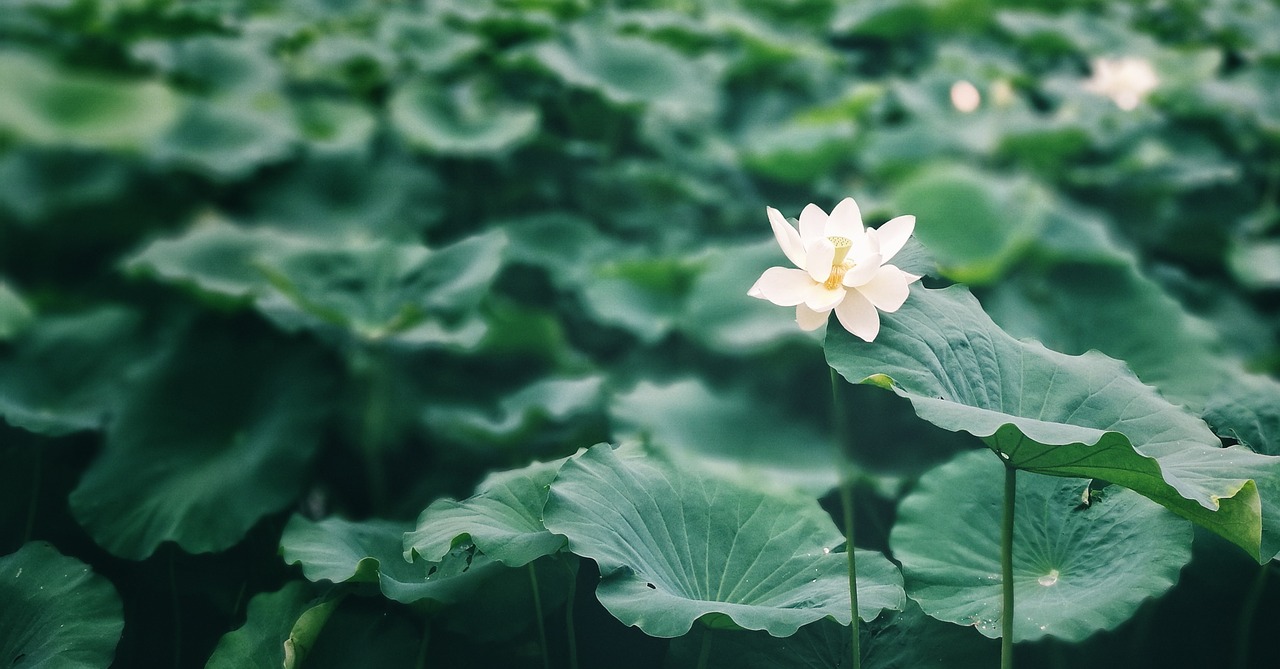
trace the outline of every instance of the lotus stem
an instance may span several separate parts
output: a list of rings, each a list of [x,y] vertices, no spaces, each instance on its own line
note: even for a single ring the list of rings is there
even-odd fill
[[[846,418],[839,399],[840,377],[834,368],[830,370],[833,409],[833,419],[839,451],[839,488],[842,510],[844,535],[846,542],[847,566],[851,615],[850,668],[860,669],[861,652],[860,645],[856,564],[854,542],[854,479],[851,464],[851,457],[848,452]]]
[[[1012,557],[1016,484],[1016,468],[1006,464],[1005,471],[1001,541],[1002,602],[1001,617],[1001,669],[1012,669],[1013,665],[1014,590]]]
[[[536,623],[539,637],[539,641],[544,669],[550,669],[551,666],[548,653],[547,640],[537,576],[533,561],[526,565],[528,570],[532,592]]]
[[[1257,574],[1253,580],[1242,606],[1237,631],[1235,657],[1235,668],[1244,669],[1249,666],[1248,660],[1251,642],[1251,635],[1253,627],[1253,619],[1264,590],[1269,570],[1269,564],[1259,566]]]
[[[712,631],[709,627],[703,626],[702,641],[697,664],[697,669],[706,669],[710,653]]]
[[[579,669],[574,612],[574,602],[576,595],[576,586],[577,574],[565,561],[566,566],[570,572],[570,579],[568,587],[568,595],[565,606],[565,619],[570,669]]]

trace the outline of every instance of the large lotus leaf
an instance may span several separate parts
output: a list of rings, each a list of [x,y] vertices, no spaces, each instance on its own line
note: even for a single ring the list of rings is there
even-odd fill
[[[438,80],[420,80],[407,83],[398,88],[388,103],[391,121],[396,129],[411,146],[427,152],[447,155],[476,156],[490,155],[512,149],[530,139],[538,129],[541,117],[537,107],[494,99],[492,94],[486,95],[478,83],[473,82],[442,88]]]
[[[626,329],[646,343],[652,344],[658,342],[672,330],[679,319],[683,304],[693,278],[700,269],[701,259],[661,257],[653,258],[612,261],[595,267],[593,274],[580,289],[583,305],[588,313],[598,321]]]
[[[1280,458],[1259,455],[1243,447],[1218,448],[1219,441],[1200,419],[1163,399],[1154,389],[1141,383],[1124,365],[1097,352],[1068,357],[1035,343],[1015,340],[993,323],[970,293],[960,286],[934,291],[916,285],[898,313],[882,315],[882,330],[874,343],[863,342],[837,327],[827,329],[827,361],[850,382],[880,384],[909,399],[920,417],[945,429],[972,433],[1018,468],[1050,475],[1102,479],[1128,487],[1236,543],[1257,559],[1267,560],[1280,549],[1275,524],[1280,518]]]
[[[838,166],[847,163],[854,153],[855,125],[847,119],[822,120],[797,119],[782,123],[766,123],[749,131],[743,141],[745,165],[755,172],[783,182],[806,184],[836,170]]]
[[[0,89],[0,136],[10,134],[26,141],[39,144],[115,150],[139,149],[168,129],[174,122],[182,106],[180,98],[168,88],[156,82],[124,80],[98,74],[91,75],[63,71],[33,56],[17,52],[0,53],[0,77],[5,83]]]
[[[232,225],[220,219],[210,217],[201,220],[180,237],[153,241],[139,252],[126,259],[123,266],[129,272],[152,276],[159,280],[192,288],[202,295],[218,299],[247,300],[261,292],[265,277],[255,263],[257,257],[269,250],[277,253],[302,243],[300,239],[284,235],[269,228],[245,228]]]
[[[563,33],[564,40],[539,44],[531,53],[537,62],[573,86],[595,91],[612,103],[622,105],[648,105],[666,115],[680,118],[704,115],[713,111],[717,103],[712,73],[692,60],[665,46],[643,38],[618,35],[607,30],[577,25]]]
[[[1280,381],[1247,372],[1242,364],[1226,352],[1224,342],[1209,324],[1191,315],[1156,283],[1140,273],[1133,265],[1072,264],[1061,264],[1038,273],[1026,272],[1016,281],[1004,282],[995,288],[988,302],[992,316],[1016,337],[1034,337],[1056,350],[1074,354],[1093,349],[1125,361],[1144,382],[1155,385],[1164,397],[1200,412],[1218,434],[1234,437],[1260,452],[1280,456]]]
[[[927,170],[904,183],[895,191],[894,200],[896,209],[917,216],[915,234],[935,257],[943,273],[956,280],[976,283],[993,281],[1018,257],[1043,226],[1049,200],[1044,191],[1028,181],[1013,182],[966,168],[944,165]]]
[[[23,223],[38,223],[65,212],[90,209],[115,202],[129,187],[133,174],[129,163],[113,155],[88,149],[68,150],[64,148],[44,149],[26,145],[6,152],[0,159],[0,211]]]
[[[6,666],[18,669],[45,667],[104,668],[110,666],[124,627],[123,609],[114,587],[108,580],[92,572],[88,566],[75,558],[64,556],[46,542],[24,544],[17,552],[0,558],[0,654]]]
[[[366,107],[357,103],[318,97],[309,97],[294,101],[294,117],[301,133],[313,150],[340,152],[345,154],[365,148],[377,127],[377,117]]]
[[[1244,285],[1255,290],[1280,288],[1280,240],[1256,240],[1242,241],[1233,245],[1228,254],[1228,264],[1234,276]]]
[[[496,445],[518,448],[552,431],[552,427],[602,414],[604,397],[603,378],[598,375],[579,378],[545,378],[523,388],[502,399],[496,412],[469,406],[452,406],[441,403],[431,405],[423,412],[423,420],[432,432],[460,442],[491,448]]]
[[[602,443],[567,461],[553,483],[544,516],[547,529],[567,537],[571,552],[597,561],[602,575],[596,597],[622,623],[636,626],[650,636],[670,638],[685,635],[699,619],[709,626],[763,630],[774,636],[790,636],[802,625],[829,617],[847,625],[850,620],[846,555],[831,551],[844,540],[829,516],[813,499],[771,495],[686,467],[678,467],[654,457],[624,457]],[[879,553],[858,551],[859,617],[869,621],[885,609],[899,609],[904,601],[897,569]]]
[[[304,662],[285,665],[284,669],[347,669],[354,667],[365,669],[402,669],[407,666],[435,666],[434,662],[428,662],[430,628],[423,625],[420,617],[405,609],[375,598],[346,597],[329,616]]]
[[[9,341],[26,328],[34,319],[34,313],[31,308],[18,292],[2,279],[0,279],[0,342]]]
[[[206,665],[207,669],[288,669],[301,665],[340,600],[317,601],[309,586],[305,582],[292,581],[276,592],[259,593],[251,599],[247,608],[247,618],[241,627],[226,634],[220,639]]]
[[[470,597],[483,581],[505,571],[505,567],[466,546],[460,546],[438,561],[409,563],[403,556],[403,535],[412,527],[408,522],[371,520],[358,522],[335,518],[313,521],[294,515],[282,535],[280,551],[286,564],[299,564],[308,580],[338,583],[377,583],[385,597],[407,604],[420,602],[427,608],[457,603]]]
[[[769,267],[788,263],[775,242],[771,240],[750,245],[722,247],[711,252],[707,259],[705,270],[694,279],[681,319],[680,327],[712,350],[725,353],[756,353],[789,341],[813,342],[813,336],[796,327],[794,310],[780,309],[764,300],[746,299],[743,286],[750,286]]]
[[[556,287],[563,290],[572,290],[585,283],[591,275],[593,259],[611,256],[615,251],[610,243],[589,220],[566,212],[557,212],[501,221],[500,225],[512,241],[508,251],[508,262],[535,266],[545,270]]]
[[[11,352],[0,359],[0,414],[12,425],[42,434],[60,435],[81,430],[101,429],[120,402],[127,383],[127,374],[143,357],[138,341],[139,325],[137,315],[120,307],[102,306],[96,309],[75,315],[50,316],[39,319],[14,342]]]
[[[261,166],[284,159],[293,151],[298,139],[298,133],[285,100],[274,95],[259,94],[252,96],[233,96],[200,100],[190,104],[171,130],[155,143],[152,155],[163,164],[191,170],[212,180],[229,181],[245,177]]]
[[[271,58],[266,48],[257,41],[205,34],[171,41],[159,40],[145,40],[134,44],[130,49],[131,56],[148,64],[165,74],[205,93],[222,93],[237,90],[273,90],[282,84],[282,73],[277,61]]]
[[[113,554],[130,559],[146,559],[162,542],[173,541],[189,553],[221,551],[237,543],[257,521],[296,500],[308,475],[307,468],[320,442],[320,420],[326,412],[325,394],[328,383],[312,359],[259,338],[251,343],[213,327],[190,333],[125,399],[107,432],[105,448],[69,496],[70,511],[96,542]]]
[[[534,463],[524,468],[490,474],[477,488],[476,494],[464,500],[440,499],[428,506],[419,517],[416,529],[404,535],[404,557],[408,560],[423,559],[429,562],[439,561],[460,543],[471,541],[480,552],[510,567],[520,567],[540,557],[553,554],[564,546],[564,538],[548,532],[542,523],[542,514],[550,484],[564,460]]]
[[[1144,600],[1160,596],[1177,582],[1180,570],[1191,558],[1192,526],[1134,492],[1114,486],[1089,494],[1089,503],[1082,502],[1088,481],[1017,473],[1013,559],[1015,607],[1014,641],[1033,640],[1047,635],[1077,642],[1100,630],[1113,629],[1130,618]],[[987,637],[999,637],[1001,625],[1000,530],[1004,464],[987,452],[971,451],[923,476],[916,490],[903,501],[890,539],[895,557],[902,563],[908,594],[930,615],[945,621],[974,626]]]
[[[403,556],[403,538],[411,524],[388,521],[356,522],[333,518],[313,522],[297,515],[288,523],[281,540],[281,553],[286,563],[299,564],[308,580],[341,583],[376,583],[385,597],[433,613],[447,608],[446,626],[483,638],[502,638],[516,633],[532,622],[534,613],[532,586],[536,581],[544,611],[563,602],[568,584],[577,574],[571,563],[547,558],[528,563],[519,569],[510,569],[468,544],[456,546],[437,561],[407,561]],[[502,612],[496,617],[494,608]]]
[[[846,669],[850,662],[851,627],[823,620],[802,627],[791,637],[777,638],[761,632],[746,632],[734,630],[708,630],[693,633],[672,641],[665,666],[671,669],[694,666],[702,648],[704,633],[709,635],[706,666],[710,669]],[[860,626],[862,655],[861,666],[867,669],[916,669],[920,667],[936,667],[940,669],[965,669],[998,665],[999,645],[968,628],[941,622],[924,614],[914,602],[908,600],[901,612],[889,612]]]
[[[440,181],[433,172],[403,156],[357,156],[336,152],[312,157],[273,180],[262,184],[252,195],[254,219],[274,229],[312,237],[325,236],[341,239],[350,236],[375,236],[381,239],[406,241],[420,239],[422,231],[437,221],[440,215]]]
[[[479,37],[449,25],[436,16],[423,16],[417,13],[386,11],[387,19],[381,22],[378,40],[403,59],[413,64],[419,72],[438,72],[446,70],[462,59],[482,49],[485,44]]]
[[[440,321],[440,316],[457,316],[473,310],[486,293],[501,266],[506,237],[500,232],[488,232],[436,249],[409,243],[399,244],[385,241],[351,242],[340,247],[318,244],[294,247],[278,254],[266,253],[257,261],[276,292],[262,294],[257,307],[284,328],[301,325],[317,329],[332,324],[364,341],[391,340],[408,344],[438,340],[441,331],[453,330],[452,324]]]
[[[367,341],[390,340],[410,347],[433,344],[473,347],[485,333],[483,324],[473,319],[462,319],[485,295],[500,266],[507,239],[499,232],[488,232],[433,250],[415,243],[365,240],[336,245],[323,237],[311,238],[267,228],[246,228],[215,221],[204,221],[179,238],[155,241],[126,262],[127,269],[182,285],[188,285],[209,296],[252,300],[257,309],[283,329],[335,329]]]
[[[667,449],[679,456],[694,456],[710,469],[753,485],[778,488],[790,488],[821,496],[837,483],[837,454],[835,442],[813,424],[785,414],[763,399],[754,397],[741,390],[714,390],[698,379],[685,379],[666,384],[640,382],[632,389],[617,395],[610,409],[616,438],[639,438]]]

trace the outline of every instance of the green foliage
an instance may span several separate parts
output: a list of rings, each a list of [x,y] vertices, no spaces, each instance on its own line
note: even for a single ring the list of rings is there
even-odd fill
[[[1116,361],[1096,353],[1073,357],[1051,351],[1038,344],[1016,341],[997,327],[968,292],[956,287],[944,290],[916,289],[904,308],[885,318],[881,336],[870,345],[841,330],[830,330],[827,347],[829,363],[851,382],[882,385],[909,399],[921,417],[944,429],[967,432],[981,439],[1011,467],[1043,474],[1103,479],[1132,489],[1236,543],[1264,563],[1280,549],[1276,537],[1280,498],[1274,493],[1280,485],[1280,459],[1238,447],[1222,448],[1204,422],[1166,401]]]
[[[11,667],[63,666],[68,667],[110,667],[124,625],[124,618],[120,599],[110,582],[75,558],[64,556],[46,542],[25,543],[16,553],[0,557],[0,654]]]
[[[839,444],[855,459],[859,558],[868,588],[863,614],[901,603],[894,562],[905,565],[910,602],[861,626],[866,667],[992,665],[993,646],[968,620],[991,620],[987,580],[955,585],[972,609],[953,616],[923,593],[919,555],[947,557],[941,577],[991,574],[988,517],[999,483],[980,471],[955,490],[936,487],[957,450],[986,443],[1020,467],[1025,496],[1076,493],[1074,475],[1109,481],[1096,508],[1017,518],[1029,533],[1094,518],[1102,531],[1121,505],[1149,521],[1131,536],[1081,533],[1127,575],[1057,608],[1019,591],[1052,640],[1020,627],[1020,666],[1272,666],[1280,655],[1275,581],[1242,565],[1280,552],[1280,348],[1277,344],[1280,11],[1268,2],[1033,2],[1006,0],[583,2],[579,0],[140,0],[11,0],[0,19],[0,432],[3,557],[49,563],[34,591],[72,630],[95,629],[93,666],[174,660],[197,666],[544,666],[621,667],[694,666],[708,637],[708,666],[841,666],[850,630],[831,503]],[[793,312],[745,295],[766,268],[789,264],[770,236],[765,205],[790,214],[855,196],[869,225],[912,213],[917,235],[892,261],[925,279],[869,346],[832,324],[825,357],[860,388],[842,388],[837,439],[821,336],[797,329]],[[1156,87],[1128,102],[1089,82],[1102,57],[1148,62]],[[706,579],[744,583],[768,565],[797,608],[717,598]],[[1189,538],[1184,523],[1121,488],[1128,487],[1215,531]],[[930,538],[914,553],[900,543],[913,530]],[[1158,544],[1166,561],[1133,562]],[[927,499],[947,512],[915,513]]]
[[[685,635],[697,620],[713,628],[764,630],[775,636],[789,636],[804,624],[827,618],[847,622],[850,611],[845,555],[831,552],[843,539],[827,515],[813,501],[769,495],[651,458],[619,456],[608,445],[598,445],[566,463],[553,483],[545,515],[548,529],[568,538],[569,550],[599,563],[602,579],[596,593],[603,605],[621,621],[660,638]],[[898,571],[880,555],[867,551],[859,555],[859,616],[869,621],[885,609],[900,609],[903,603]]]
[[[1043,477],[1032,473],[1019,473],[1014,536],[1015,639],[1024,640],[1053,636],[1077,642],[1102,629],[1113,629],[1130,618],[1145,599],[1160,596],[1178,581],[1179,572],[1190,559],[1190,525],[1130,491],[1115,487],[1092,491],[1087,480]],[[1002,467],[997,460],[982,452],[968,452],[923,476],[917,489],[904,500],[890,540],[895,554],[902,562],[908,593],[928,614],[941,620],[972,626],[987,637],[998,637],[1001,593],[999,555],[1000,489],[976,482],[1001,478]]]

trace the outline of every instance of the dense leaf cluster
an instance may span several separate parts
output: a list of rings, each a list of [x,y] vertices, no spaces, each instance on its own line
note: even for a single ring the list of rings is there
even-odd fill
[[[1280,648],[1263,630],[1280,622],[1280,586],[1269,581],[1280,486],[1271,457],[1280,455],[1280,6],[1255,1],[713,0],[598,3],[569,0],[7,0],[0,11],[0,611],[0,664],[30,667],[56,654],[80,666],[569,666],[763,666],[840,666],[850,630],[840,534],[826,509],[837,471],[826,361],[855,383],[838,400],[856,462],[866,666],[990,666],[997,586],[994,458],[968,450],[985,442],[1022,466],[1018,538],[1019,655],[1031,666],[1272,666]],[[834,330],[825,344],[746,291],[765,268],[786,263],[767,232],[765,204],[794,216],[810,200],[826,207],[854,195],[870,225],[914,213],[918,240],[894,262],[929,277],[870,349]],[[1133,110],[1086,85],[1100,57],[1146,60],[1160,82]],[[1130,490],[1053,476],[1097,476],[1097,464],[1124,468],[1114,480],[1217,532],[1201,532]],[[951,100],[958,81],[979,93],[971,112]],[[1084,466],[1065,456],[1096,445],[1106,458]]]

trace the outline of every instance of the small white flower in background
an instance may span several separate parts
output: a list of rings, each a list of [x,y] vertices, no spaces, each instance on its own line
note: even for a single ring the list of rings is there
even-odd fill
[[[1153,66],[1146,60],[1135,57],[1113,58],[1096,58],[1092,61],[1093,75],[1084,85],[1086,90],[1111,98],[1118,107],[1126,111],[1135,109],[1143,99],[1158,86],[1159,81]]]
[[[814,330],[825,324],[833,310],[844,329],[870,343],[880,330],[879,311],[896,312],[908,297],[910,284],[920,278],[887,263],[904,245],[914,230],[915,216],[898,216],[876,229],[864,229],[859,208],[853,199],[845,198],[828,214],[815,204],[808,204],[800,214],[798,232],[777,209],[767,207],[767,214],[777,240],[787,258],[799,269],[775,267],[767,269],[748,292],[749,296],[767,300],[779,306],[796,306],[798,323],[803,330]]]
[[[958,80],[950,87],[950,99],[954,108],[963,113],[970,113],[976,110],[980,106],[981,100],[981,95],[978,89],[970,82],[966,80]]]

